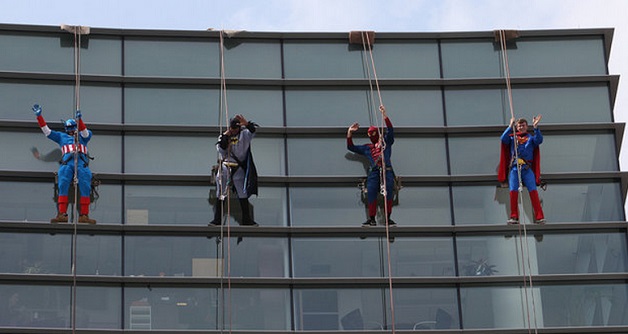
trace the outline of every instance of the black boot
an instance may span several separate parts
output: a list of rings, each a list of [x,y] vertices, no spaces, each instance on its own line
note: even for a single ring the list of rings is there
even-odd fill
[[[242,217],[242,225],[253,226],[259,226],[256,222],[251,219],[250,211],[250,207],[249,203],[248,198],[239,198],[239,202],[241,207]]]
[[[214,219],[208,223],[209,226],[216,226],[221,225],[222,221],[223,212],[222,209],[224,202],[224,200],[217,200],[217,201],[214,208]]]

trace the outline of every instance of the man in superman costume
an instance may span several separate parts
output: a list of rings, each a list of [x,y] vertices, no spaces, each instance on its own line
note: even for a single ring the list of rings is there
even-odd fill
[[[61,149],[62,155],[58,172],[58,213],[56,217],[51,219],[51,223],[68,223],[68,218],[67,209],[69,200],[68,197],[69,188],[73,179],[76,167],[78,183],[80,194],[80,209],[78,223],[96,224],[95,220],[88,218],[89,211],[92,173],[88,166],[89,158],[87,144],[90,140],[92,136],[92,132],[88,130],[82,120],[81,112],[78,109],[75,116],[78,122],[74,119],[69,119],[64,122],[65,132],[54,131],[49,128],[42,115],[42,107],[36,104],[32,109],[37,119],[39,125],[42,131],[47,138],[57,143]],[[74,140],[78,137],[78,145]],[[78,125],[78,136],[76,133]]]
[[[541,119],[541,114],[533,118],[533,134],[528,133],[528,124],[527,120],[522,118],[516,121],[512,118],[509,126],[501,136],[501,150],[499,167],[498,172],[498,180],[503,183],[508,182],[510,193],[510,200],[511,212],[508,220],[508,224],[519,224],[519,208],[518,203],[519,175],[518,170],[520,170],[522,184],[528,189],[529,194],[534,213],[534,224],[543,224],[546,222],[540,201],[536,185],[540,185],[540,159],[539,146],[544,140],[538,125]],[[516,128],[516,134],[513,134],[513,127]]]
[[[366,131],[371,142],[363,145],[354,145],[352,138],[353,133],[358,130],[360,124],[354,123],[348,128],[347,135],[347,148],[352,152],[366,156],[370,165],[366,182],[368,205],[368,220],[361,225],[365,226],[377,226],[375,218],[377,211],[377,198],[379,193],[382,167],[385,169],[386,187],[386,203],[388,222],[389,227],[396,224],[389,218],[392,212],[394,181],[394,174],[391,162],[392,146],[394,142],[394,135],[393,126],[386,113],[386,108],[382,105],[379,109],[383,116],[387,127],[387,130],[382,141],[377,127],[372,126]],[[382,153],[384,160],[384,166],[382,166]]]

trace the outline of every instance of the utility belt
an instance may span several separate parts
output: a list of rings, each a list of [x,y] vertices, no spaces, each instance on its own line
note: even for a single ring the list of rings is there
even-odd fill
[[[223,161],[222,164],[225,168],[226,167],[230,168],[232,172],[236,170],[239,166],[240,165],[236,162],[227,161]]]
[[[533,161],[527,161],[521,158],[515,159],[514,156],[511,162],[511,167],[518,166],[523,166],[523,168],[529,168],[532,162]]]
[[[93,160],[94,158],[88,155],[86,154],[88,153],[82,153],[80,154],[79,155],[79,159],[84,163],[83,167],[88,167],[89,165],[89,160]],[[61,161],[62,166],[63,165],[66,165],[71,161],[74,159],[74,155],[71,155],[67,158]]]

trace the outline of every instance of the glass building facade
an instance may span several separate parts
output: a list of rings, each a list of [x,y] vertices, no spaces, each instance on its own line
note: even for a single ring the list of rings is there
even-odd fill
[[[75,106],[74,36],[58,27],[0,25],[0,223],[0,333],[36,333],[157,331],[167,333],[234,331],[251,333],[439,330],[444,333],[489,330],[493,333],[527,333],[531,329],[556,333],[628,333],[628,250],[624,209],[628,173],[619,171],[618,155],[625,124],[614,123],[613,108],[619,77],[607,72],[613,29],[521,31],[507,46],[515,116],[543,115],[542,176],[548,187],[540,192],[548,224],[532,225],[531,207],[524,195],[523,226],[508,226],[508,190],[496,181],[500,137],[511,117],[500,46],[492,32],[438,33],[376,33],[372,55],[382,100],[395,127],[392,163],[402,185],[395,197],[392,217],[398,226],[368,228],[360,226],[367,219],[361,184],[366,172],[365,161],[346,150],[346,128],[355,121],[363,125],[353,140],[366,143],[365,125],[379,123],[370,54],[359,45],[350,44],[348,33],[270,33],[238,32],[220,41],[219,31],[167,31],[94,29],[80,39],[80,109],[92,133],[90,167],[100,185],[89,215],[98,225],[49,224],[56,213],[54,199],[55,143],[44,138],[30,108],[40,103],[51,128],[62,129],[60,119],[72,118]],[[229,115],[242,114],[261,125],[252,144],[260,182],[259,196],[250,198],[259,227],[237,226],[237,200],[228,227],[208,227],[216,198],[210,172],[217,159],[215,140],[225,125],[225,102]]]

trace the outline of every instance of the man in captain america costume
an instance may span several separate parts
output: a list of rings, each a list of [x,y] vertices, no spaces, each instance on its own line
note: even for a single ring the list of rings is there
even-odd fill
[[[545,220],[536,185],[540,184],[540,159],[539,146],[543,141],[543,137],[538,125],[542,116],[538,115],[533,118],[533,134],[528,133],[528,124],[527,120],[522,118],[516,121],[514,117],[511,119],[509,127],[505,130],[501,136],[502,147],[500,157],[500,165],[498,173],[498,181],[509,183],[511,212],[507,224],[519,224],[519,208],[518,204],[519,188],[519,173],[521,176],[521,182],[528,190],[534,213],[534,224],[545,224]],[[516,134],[513,134],[513,128],[516,128]]]
[[[352,152],[363,155],[369,160],[369,168],[366,183],[368,206],[368,220],[361,226],[377,226],[375,218],[377,211],[377,199],[380,188],[380,179],[382,167],[385,169],[386,187],[386,203],[388,222],[389,227],[395,225],[394,221],[389,218],[392,212],[394,181],[394,174],[391,161],[392,147],[394,140],[394,133],[392,124],[386,113],[386,108],[382,105],[379,109],[383,116],[387,129],[383,139],[380,136],[378,128],[374,126],[368,127],[367,134],[371,142],[363,145],[354,145],[352,137],[354,132],[358,130],[360,124],[354,123],[348,128],[347,135],[347,149]],[[382,166],[382,153],[384,160],[384,166]]]
[[[58,170],[58,213],[56,217],[51,219],[51,223],[68,223],[68,218],[67,209],[69,201],[68,196],[69,188],[73,180],[75,168],[76,166],[80,197],[79,201],[80,205],[80,209],[78,223],[96,224],[95,220],[89,218],[89,211],[92,173],[88,166],[89,158],[87,144],[90,140],[92,136],[92,132],[88,130],[82,120],[82,114],[78,109],[75,115],[76,119],[69,119],[64,122],[65,132],[54,131],[49,128],[42,115],[42,107],[36,104],[32,109],[37,119],[39,126],[46,137],[58,144],[62,151],[62,155],[61,164]],[[74,141],[78,137],[78,144]],[[76,134],[78,126],[78,136]]]
[[[251,141],[255,136],[257,124],[251,121],[247,121],[243,115],[237,115],[230,120],[230,126],[224,133],[220,135],[216,146],[220,157],[219,161],[220,165],[216,176],[217,194],[218,200],[215,207],[214,218],[208,225],[221,225],[222,223],[224,200],[227,198],[229,186],[236,190],[242,214],[242,220],[241,225],[254,226],[259,226],[251,217],[249,197],[258,194],[257,177],[257,171],[253,159],[251,149]]]

